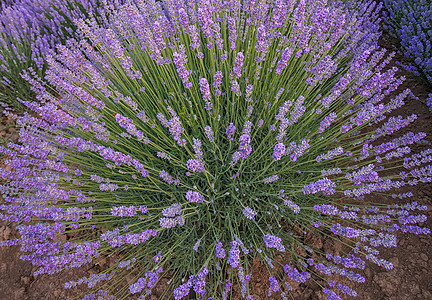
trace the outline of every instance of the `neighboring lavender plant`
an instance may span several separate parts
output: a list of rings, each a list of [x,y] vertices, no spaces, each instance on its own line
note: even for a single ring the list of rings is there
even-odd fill
[[[20,107],[20,100],[30,100],[36,95],[27,81],[22,78],[23,73],[28,72],[43,78],[46,67],[46,57],[55,53],[55,44],[63,43],[69,38],[75,36],[76,27],[72,20],[79,18],[85,18],[101,24],[106,22],[110,11],[125,1],[120,0],[15,0],[2,4],[0,12],[0,100],[16,108]]]
[[[426,104],[431,112],[432,112],[432,94],[431,92],[428,96],[428,98],[426,100]]]
[[[385,7],[388,12],[385,15],[385,21],[384,28],[388,30],[392,35],[400,39],[404,55],[412,59],[415,64],[425,76],[431,85],[432,83],[432,6],[431,0],[384,0]],[[411,67],[411,69],[416,73],[416,69]]]
[[[6,204],[0,206],[2,220],[26,222],[18,227],[20,238],[4,242],[0,245],[19,245],[26,254],[21,257],[38,267],[36,274],[51,274],[92,263],[98,256],[118,254],[122,258],[100,273],[66,283],[66,289],[86,283],[93,294],[84,298],[107,297],[111,293],[122,299],[130,293],[145,298],[162,278],[167,278],[162,299],[190,297],[214,299],[252,298],[254,287],[249,284],[256,274],[251,274],[252,264],[258,257],[269,273],[269,294],[279,293],[284,300],[290,298],[293,282],[317,281],[329,299],[339,299],[342,294],[356,295],[355,291],[334,281],[343,277],[360,284],[366,279],[356,271],[364,269],[367,260],[387,269],[393,269],[392,263],[379,256],[379,247],[396,247],[397,232],[427,234],[429,229],[415,225],[425,221],[424,206],[397,200],[391,205],[367,202],[369,194],[384,193],[402,199],[413,195],[396,193],[397,188],[431,181],[431,149],[413,155],[409,145],[424,139],[425,133],[407,133],[399,137],[388,136],[412,123],[417,116],[387,116],[402,105],[410,90],[385,100],[404,80],[395,76],[397,69],[386,67],[392,56],[384,58],[385,51],[377,47],[378,21],[375,3],[368,2],[347,14],[339,2],[311,1],[237,2],[201,0],[196,6],[195,1],[163,1],[163,9],[152,0],[124,6],[113,15],[107,28],[78,19],[76,23],[82,38],[58,47],[59,54],[47,58],[49,68],[44,79],[62,95],[62,102],[31,75],[26,76],[42,102],[24,102],[39,116],[6,114],[15,118],[21,128],[19,143],[0,148],[8,158],[0,174],[7,181],[1,188]],[[309,236],[347,245],[339,254],[324,251]],[[73,240],[63,241],[55,236],[78,232]],[[406,171],[395,171],[398,165]]]

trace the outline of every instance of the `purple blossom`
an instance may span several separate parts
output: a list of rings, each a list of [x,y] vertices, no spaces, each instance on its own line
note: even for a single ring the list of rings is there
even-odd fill
[[[276,161],[280,160],[283,154],[284,156],[286,149],[286,148],[284,144],[282,143],[277,143],[274,148],[273,159]]]
[[[281,238],[275,236],[269,235],[271,234],[266,234],[263,238],[264,241],[266,245],[266,247],[270,248],[274,248],[281,252],[285,252],[285,247],[282,243],[282,242]]]
[[[229,255],[227,263],[230,265],[232,266],[230,267],[236,268],[239,266],[240,260],[240,251],[238,247],[238,243],[235,241],[233,241],[229,244],[231,244],[231,247],[229,251]]]
[[[295,267],[291,267],[289,264],[285,265],[283,269],[289,278],[297,282],[302,283],[306,282],[307,279],[311,278],[311,277],[310,273],[306,272],[302,272],[300,273]]]
[[[280,287],[278,282],[274,276],[270,276],[269,279],[270,285],[270,289],[272,292],[276,292],[279,291]]]
[[[321,191],[324,195],[331,195],[335,193],[336,191],[335,189],[336,185],[334,182],[327,178],[323,178],[311,183],[304,186],[302,190],[305,195],[309,194],[313,194],[317,193]]]
[[[233,73],[234,77],[238,79],[242,76],[241,75],[244,59],[244,56],[242,52],[239,52],[236,57],[234,62]]]
[[[173,53],[173,61],[177,69],[178,74],[180,78],[181,78],[183,82],[185,87],[188,88],[192,87],[192,83],[188,80],[189,76],[192,72],[187,70],[185,65],[186,65],[188,61],[187,57],[185,53],[184,45],[180,45],[180,53],[176,52]]]
[[[196,172],[201,173],[205,171],[205,162],[200,160],[194,159],[189,159],[186,165],[189,170],[193,172]]]
[[[204,129],[206,135],[210,142],[214,142],[214,136],[212,128],[210,126],[206,126]]]
[[[212,31],[213,23],[213,8],[211,2],[207,0],[205,0],[200,3],[200,5],[198,9],[198,20],[201,27],[203,33],[206,38],[210,38],[213,37],[213,29]]]
[[[168,228],[166,229],[172,228],[178,225],[182,226],[183,224],[184,226],[184,221],[185,221],[183,216],[177,216],[179,217],[171,218],[161,218],[159,219],[159,223],[162,228]]]
[[[247,205],[243,210],[243,214],[246,218],[251,220],[254,219],[254,218],[257,213],[249,207]]]
[[[261,52],[265,51],[268,46],[267,37],[267,33],[265,27],[265,25],[260,25],[258,28],[256,38],[257,43],[256,41],[255,51],[257,52]]]
[[[281,74],[284,69],[285,69],[290,58],[293,52],[294,51],[290,48],[286,48],[283,52],[280,60],[277,65],[277,67],[275,71],[276,74]]]
[[[231,83],[231,91],[238,97],[240,97],[242,95],[239,84],[237,81],[238,80],[232,80]]]
[[[224,259],[226,255],[225,250],[223,247],[223,244],[221,242],[217,242],[215,246],[216,256],[217,257],[221,259]]]
[[[124,217],[132,217],[136,215],[137,211],[137,207],[133,206],[128,206],[130,207],[124,206],[120,206],[116,207],[112,207],[111,210],[111,215],[115,216]]]
[[[198,192],[189,190],[186,194],[185,196],[188,201],[191,202],[196,203],[200,203],[204,201],[204,196],[202,195]]]
[[[339,146],[339,147],[336,148],[328,151],[327,153],[320,154],[320,155],[316,157],[316,161],[319,162],[320,162],[323,160],[327,160],[339,155],[341,155],[343,152],[343,148]]]
[[[330,126],[333,121],[337,118],[337,114],[333,112],[330,113],[330,114],[323,119],[323,121],[321,121],[320,126],[318,131],[321,133]]]
[[[299,213],[301,209],[299,205],[298,205],[294,202],[293,201],[286,198],[284,200],[284,205],[291,209],[295,214]]]
[[[175,184],[175,182],[173,178],[169,173],[164,170],[161,170],[159,173],[159,177],[169,184]]]
[[[415,2],[411,0],[407,1],[395,0],[386,0],[384,3],[386,10],[384,17],[385,21],[384,28],[400,39],[404,55],[411,58],[416,66],[423,72],[429,82],[432,82],[432,71],[431,60],[432,56],[430,39],[431,37],[430,27],[431,23],[430,18],[425,17],[430,9],[430,2],[422,0]]]
[[[194,245],[193,248],[194,251],[197,252],[199,247],[201,243],[201,239],[198,239]]]
[[[432,93],[430,94],[429,94],[427,99],[426,100],[426,104],[428,107],[431,113],[432,111]]]
[[[183,147],[186,143],[185,139],[183,139],[182,140],[181,135],[184,131],[184,129],[178,116],[175,116],[167,122],[166,123],[167,127],[169,127],[169,131],[173,136],[178,145]]]
[[[193,148],[195,152],[195,158],[199,160],[202,160],[203,156],[203,153],[201,148],[202,144],[201,140],[196,138],[193,138]]]
[[[234,135],[236,127],[232,124],[234,123],[230,123],[227,127],[226,130],[226,134],[229,140],[232,141],[233,141],[233,140],[232,136]]]
[[[199,33],[195,25],[189,25],[188,28],[189,33],[191,40],[190,49],[193,50],[197,50],[199,49],[201,45],[200,42]]]
[[[205,78],[201,78],[199,82],[201,94],[202,94],[203,100],[208,101],[211,99],[211,96],[208,82],[207,81]]]
[[[189,294],[191,288],[188,283],[185,283],[181,285],[174,289],[174,298],[175,300],[179,300],[183,298]]]
[[[243,159],[245,159],[249,156],[252,151],[252,148],[250,144],[251,140],[249,134],[244,134],[240,136],[239,141],[240,145],[239,146],[239,153],[238,151],[239,156]]]
[[[236,28],[236,22],[234,18],[228,16],[227,21],[229,33],[229,41],[231,42],[230,49],[232,51],[234,51],[236,48],[237,33]]]
[[[223,77],[223,73],[221,71],[217,71],[214,75],[213,77],[214,79],[213,86],[216,88],[221,86]]]
[[[264,178],[263,181],[263,182],[267,184],[270,183],[274,182],[279,179],[279,177],[276,173],[275,175],[273,175],[269,177]]]
[[[162,210],[162,214],[166,217],[174,217],[177,215],[181,215],[181,211],[182,205],[181,203],[175,203],[173,204],[167,208],[165,208]]]
[[[156,264],[160,262],[161,258],[161,251],[159,251],[153,258],[153,259]]]
[[[314,210],[318,211],[324,214],[333,215],[335,215],[339,213],[339,209],[335,207],[332,205],[327,204],[323,204],[321,205],[316,205],[314,206]]]
[[[245,101],[248,102],[252,102],[252,98],[251,98],[253,90],[253,85],[250,85],[250,84],[246,86],[245,97]]]

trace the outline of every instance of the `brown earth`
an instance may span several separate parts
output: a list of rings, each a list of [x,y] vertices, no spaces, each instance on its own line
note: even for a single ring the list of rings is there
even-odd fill
[[[389,259],[396,267],[392,270],[385,270],[369,262],[362,275],[366,277],[366,283],[353,287],[358,293],[357,299],[366,300],[423,300],[432,299],[432,241],[432,235],[423,236],[409,235],[398,235],[398,248],[380,248],[381,257]],[[35,269],[30,263],[20,260],[21,253],[18,246],[13,247],[0,247],[0,300],[59,300],[79,297],[83,290],[76,289],[68,290],[63,289],[64,283],[94,273],[102,267],[109,264],[106,260],[97,265],[90,265],[74,270],[70,270],[54,275],[32,276]],[[420,100],[409,100],[406,105],[395,113],[403,115],[417,114],[418,118],[414,124],[407,129],[416,132],[422,131],[432,135],[432,115],[425,104],[428,93],[432,93],[432,88],[419,78],[402,70],[399,75],[405,75],[407,79],[399,91],[409,87]],[[413,200],[430,207],[425,213],[428,217],[428,221],[423,225],[432,229],[432,184],[420,184],[414,188],[409,188],[400,192],[411,191],[415,194]],[[316,283],[298,285],[295,289],[293,295],[295,299],[303,300],[316,299],[327,299]],[[252,281],[256,284],[255,295],[254,299],[280,299],[279,296],[266,297],[269,286],[266,273],[261,271],[261,275],[252,277]],[[0,127],[0,138],[4,141],[15,141],[18,137],[15,129],[7,118],[3,118]],[[17,238],[16,224],[0,221],[0,241]],[[380,41],[380,45],[392,51],[398,50],[398,42],[385,35]],[[398,201],[388,197],[374,196],[374,202],[382,202],[390,204]],[[329,245],[325,242],[315,241],[325,249],[329,248],[334,251],[338,251],[337,245]],[[431,142],[425,144],[413,145],[414,152],[431,147]],[[397,53],[393,60],[392,65],[397,61],[407,63],[408,61]],[[255,265],[254,269],[259,269],[261,265]],[[157,299],[153,295],[151,299]]]

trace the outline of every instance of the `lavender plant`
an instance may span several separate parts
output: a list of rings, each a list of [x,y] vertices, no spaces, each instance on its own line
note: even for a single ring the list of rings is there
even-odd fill
[[[426,100],[426,104],[431,112],[432,112],[432,94],[431,92],[428,96],[428,98]]]
[[[0,186],[6,203],[0,206],[2,220],[24,222],[18,228],[21,235],[19,239],[1,242],[3,246],[20,245],[24,258],[39,268],[34,274],[50,274],[91,263],[100,256],[117,255],[121,258],[99,274],[66,283],[65,289],[87,284],[91,294],[83,298],[124,298],[131,293],[144,300],[160,281],[166,284],[162,298],[181,299],[186,296],[211,299],[254,298],[252,264],[258,258],[269,272],[269,295],[276,293],[288,300],[294,282],[316,281],[329,299],[339,299],[344,294],[356,296],[356,291],[334,280],[341,279],[361,283],[366,280],[360,273],[368,261],[387,269],[393,268],[393,264],[379,255],[379,247],[396,247],[396,233],[428,234],[430,230],[417,225],[425,221],[424,207],[415,202],[404,203],[413,193],[397,193],[398,188],[431,181],[431,149],[412,155],[410,145],[425,138],[425,133],[407,133],[399,137],[390,136],[415,121],[416,116],[387,116],[402,105],[411,91],[405,90],[390,99],[385,96],[397,90],[403,79],[395,76],[397,69],[386,67],[391,58],[376,43],[379,36],[378,11],[374,2],[363,3],[358,9],[348,14],[339,1],[203,1],[163,1],[161,5],[151,1],[124,5],[111,16],[107,27],[83,19],[75,21],[81,37],[58,47],[59,53],[49,57],[45,80],[61,94],[61,100],[29,73],[26,77],[42,102],[24,101],[38,116],[5,112],[21,126],[19,143],[0,148],[10,168],[1,169],[0,174],[7,182]],[[311,241],[310,236],[344,244],[346,249],[338,255],[326,251]],[[368,201],[368,195],[378,193],[394,196],[396,202],[389,206]],[[59,235],[75,236],[64,241]]]
[[[432,2],[428,0],[384,0],[385,7],[387,11],[385,15],[386,22],[383,26],[394,36],[400,39],[404,51],[404,55],[412,59],[416,67],[412,66],[411,67],[415,73],[419,70],[423,73],[429,83],[432,83],[432,50],[431,46],[432,36]]]
[[[15,0],[2,3],[0,13],[0,100],[16,109],[21,106],[19,101],[34,98],[35,94],[30,85],[22,77],[24,72],[31,72],[42,78],[47,67],[45,58],[56,51],[55,44],[63,43],[69,38],[73,37],[76,28],[72,20],[79,18],[91,19],[100,24],[105,23],[111,10],[125,1],[119,0],[70,0],[66,1],[52,0],[47,1],[19,0]]]

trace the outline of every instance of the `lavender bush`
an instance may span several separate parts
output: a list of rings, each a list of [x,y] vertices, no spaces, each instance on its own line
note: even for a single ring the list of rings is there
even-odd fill
[[[379,11],[374,2],[363,3],[357,10],[345,10],[339,1],[316,1],[232,2],[203,0],[198,3],[191,1],[140,2],[123,6],[112,15],[105,27],[84,19],[75,21],[81,37],[58,47],[59,53],[49,57],[45,80],[62,96],[54,95],[32,75],[25,76],[42,102],[24,101],[37,115],[5,113],[15,118],[21,128],[19,143],[0,148],[9,167],[0,171],[6,182],[1,187],[6,204],[0,206],[2,220],[21,222],[19,239],[1,242],[4,246],[19,245],[25,254],[21,257],[39,268],[34,274],[50,274],[91,263],[100,256],[121,256],[110,267],[98,274],[65,283],[66,289],[87,283],[91,294],[81,299],[122,299],[131,293],[145,299],[159,281],[165,283],[163,298],[181,299],[186,296],[211,299],[254,298],[252,264],[257,257],[269,272],[269,294],[278,293],[284,299],[289,299],[293,282],[316,281],[329,299],[339,299],[344,294],[356,296],[356,291],[336,280],[341,279],[361,283],[366,279],[360,274],[367,260],[389,270],[394,266],[379,255],[379,247],[396,247],[396,233],[428,234],[430,230],[416,225],[425,221],[424,206],[405,200],[413,194],[396,192],[398,188],[431,181],[431,149],[412,155],[410,145],[425,138],[425,133],[407,133],[397,138],[390,135],[415,121],[416,116],[387,116],[402,105],[411,91],[406,90],[387,98],[404,80],[395,76],[397,69],[386,67],[391,58],[377,46]],[[340,255],[324,252],[310,237],[343,243],[346,248]],[[378,193],[395,197],[393,206],[367,202],[366,196]]]
[[[426,100],[426,104],[431,112],[432,112],[432,94],[431,92],[428,96],[428,98]]]
[[[432,82],[432,47],[431,43],[432,39],[432,2],[429,0],[384,0],[385,7],[387,11],[385,18],[386,22],[383,26],[394,36],[401,40],[401,45],[404,51],[404,55],[412,59],[415,65],[408,68],[416,73],[420,70],[431,84]]]
[[[43,0],[39,1],[31,0],[13,0],[2,3],[0,12],[0,100],[16,109],[21,106],[19,101],[31,98],[36,95],[27,81],[22,78],[24,73],[29,72],[43,78],[46,67],[46,57],[56,52],[56,44],[63,43],[69,38],[73,37],[76,30],[72,20],[79,18],[91,19],[100,24],[106,23],[110,11],[125,2],[121,0],[70,0],[66,1],[56,0]]]

